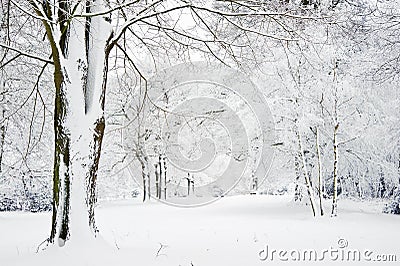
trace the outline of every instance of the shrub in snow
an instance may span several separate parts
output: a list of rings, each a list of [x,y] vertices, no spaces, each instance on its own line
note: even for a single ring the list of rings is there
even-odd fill
[[[400,214],[400,190],[399,188],[395,191],[393,201],[384,208],[384,213],[399,214]]]
[[[24,176],[24,180],[25,185],[22,186],[23,182],[12,182],[4,183],[0,185],[0,212],[9,211],[22,211],[37,212],[50,211],[52,208],[52,194],[49,182],[49,178],[45,176]]]

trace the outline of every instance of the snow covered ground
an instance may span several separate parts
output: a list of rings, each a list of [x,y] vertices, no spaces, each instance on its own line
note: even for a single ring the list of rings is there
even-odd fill
[[[130,201],[106,202],[101,203],[97,210],[97,221],[101,234],[96,240],[82,241],[69,241],[64,248],[50,247],[36,254],[37,247],[48,235],[50,223],[50,213],[35,214],[27,213],[0,213],[0,266],[23,265],[94,265],[98,266],[141,265],[172,265],[176,266],[221,265],[306,265],[310,264],[339,265],[398,265],[400,259],[399,230],[400,216],[381,214],[383,203],[375,202],[358,202],[347,200],[339,200],[339,218],[330,218],[329,216],[313,218],[308,207],[294,204],[289,197],[256,195],[226,197],[212,204],[196,208],[180,208],[168,206],[157,202],[145,203]],[[376,260],[397,260],[397,262],[385,262]],[[316,253],[318,262],[313,261]],[[329,201],[326,210],[329,214]]]

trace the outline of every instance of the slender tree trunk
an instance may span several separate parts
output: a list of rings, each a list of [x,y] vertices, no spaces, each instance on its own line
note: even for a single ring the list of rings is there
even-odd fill
[[[337,124],[334,129],[333,140],[333,151],[334,155],[333,174],[333,194],[332,209],[331,216],[336,217],[337,215],[337,201],[338,181],[338,152],[337,133],[339,125],[340,124]]]
[[[385,197],[385,193],[387,189],[386,190],[386,185],[383,171],[382,167],[380,167],[379,176],[379,184],[378,195],[376,195],[380,198],[384,198]]]
[[[188,173],[187,182],[187,196],[191,195],[190,194],[190,188],[191,182],[190,177],[190,173]]]
[[[338,185],[338,150],[337,133],[339,128],[338,115],[338,110],[337,79],[337,74],[338,64],[339,64],[338,60],[335,60],[333,72],[333,76],[334,96],[334,104],[333,108],[334,118],[334,123],[335,123],[333,135],[333,153],[334,157],[333,168],[333,192],[332,207],[331,216],[336,218],[337,214],[337,207]]]
[[[163,177],[162,159],[162,158],[161,154],[160,156],[159,154],[158,161],[159,178],[159,184],[158,189],[159,187],[158,198],[161,199],[162,199],[163,183],[162,181]]]
[[[141,164],[142,170],[143,190],[143,202],[147,201],[146,200],[146,199],[150,199],[150,180],[149,182],[150,177],[148,163],[148,157],[145,155],[140,151],[137,155],[137,157],[139,161]]]
[[[318,189],[319,199],[320,211],[320,215],[323,216],[324,214],[322,202],[322,184],[323,180],[322,175],[322,169],[321,156],[319,142],[319,130],[317,126],[316,128],[315,134],[316,136],[316,147],[318,166]]]
[[[142,167],[142,174],[143,190],[143,202],[145,202],[147,198],[147,181],[145,175],[143,175],[144,171],[143,166]]]
[[[149,202],[151,198],[151,184],[150,171],[148,171],[147,176],[147,183],[148,181],[147,186],[147,195]]]
[[[0,121],[3,121],[3,122],[0,126],[0,175],[2,171],[2,162],[4,150],[5,140],[7,128],[8,123],[8,119],[4,121],[3,120],[5,119],[5,110],[2,110],[2,116],[0,119]]]
[[[258,179],[255,175],[254,171],[253,170],[251,180],[250,191],[250,195],[255,195],[257,193],[258,189]]]
[[[163,159],[164,169],[164,200],[168,199],[167,198],[167,169],[166,158],[164,155]]]
[[[160,194],[159,196],[160,191],[159,189],[160,185],[159,181],[160,179],[158,167],[159,167],[158,163],[156,163],[154,164],[155,170],[155,178],[156,194],[156,198],[160,199]]]
[[[301,171],[300,170],[300,160],[298,154],[298,152],[294,157],[294,164],[296,177],[295,182],[295,190],[294,201],[301,201],[302,199],[302,190],[300,184]]]
[[[304,155],[304,151],[300,134],[297,127],[296,126],[295,133],[296,134],[298,141],[298,153],[299,158],[301,158],[302,165],[304,177],[308,195],[309,197],[311,208],[314,216],[316,215],[315,210],[315,202],[314,195],[311,183],[309,174],[308,172],[306,163]]]

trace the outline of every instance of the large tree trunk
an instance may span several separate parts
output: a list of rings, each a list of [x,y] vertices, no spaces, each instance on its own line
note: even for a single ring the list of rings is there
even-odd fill
[[[67,76],[65,67],[62,63],[62,59],[68,57],[68,51],[69,30],[68,28],[58,41],[54,35],[55,28],[43,21],[46,28],[47,36],[51,45],[54,64],[54,78],[55,92],[54,115],[54,155],[53,178],[53,202],[52,226],[49,241],[54,242],[57,238],[59,245],[63,245],[69,236],[69,224],[71,180],[70,157],[70,147],[71,139],[70,132],[66,126],[68,99],[67,101],[66,84],[68,81],[65,76]],[[64,9],[69,10],[68,2],[59,4]],[[61,20],[65,15],[60,15]],[[60,31],[62,30],[60,25]]]
[[[65,22],[71,18],[71,1],[58,1],[59,9],[58,17],[59,29],[45,20],[43,22],[52,51],[52,57],[54,64],[55,101],[54,116],[54,122],[55,142],[53,180],[53,208],[52,225],[49,242],[57,241],[61,247],[71,236],[71,231],[75,231],[74,237],[84,237],[91,234],[84,227],[97,231],[95,224],[94,211],[96,200],[96,187],[97,175],[105,126],[104,111],[108,66],[108,56],[112,46],[108,44],[111,37],[110,25],[103,16],[97,16],[90,19],[80,18],[74,18],[67,23]],[[103,9],[105,2],[87,0],[85,13],[97,12]],[[46,10],[48,17],[52,17],[51,10],[44,1],[42,8],[38,8],[33,4],[38,15],[43,16],[42,10]],[[84,10],[74,10],[79,13]]]
[[[109,16],[97,16],[90,18],[86,18],[85,31],[85,40],[86,62],[87,66],[83,75],[85,83],[83,84],[84,98],[84,108],[89,128],[92,129],[91,135],[88,140],[89,150],[87,168],[85,172],[86,184],[86,203],[88,211],[89,226],[95,234],[98,231],[95,222],[95,215],[94,211],[97,200],[97,178],[100,160],[102,145],[106,126],[104,114],[109,63],[108,61],[110,52],[114,44],[110,42],[113,35],[110,23],[112,18]],[[86,0],[86,13],[92,13],[101,12],[107,5],[107,0],[98,1],[92,0]]]
[[[104,50],[99,53],[94,53],[88,56],[88,77],[92,76],[90,67],[94,68],[93,75],[100,80],[94,81],[86,86],[86,92],[94,94],[92,97],[86,97],[89,95],[85,95],[85,113],[92,120],[94,130],[92,136],[92,140],[90,144],[89,167],[89,171],[87,175],[87,202],[89,214],[89,224],[95,233],[97,230],[95,223],[94,209],[97,201],[97,195],[96,191],[97,177],[101,153],[102,144],[106,125],[104,116],[105,106],[105,99],[107,86],[108,66],[108,60],[110,51],[112,47],[109,43],[112,35],[107,36],[103,36],[103,39],[100,39],[100,45]],[[95,24],[96,20],[101,18],[93,18],[91,22],[91,26],[99,25],[100,23]],[[102,72],[96,73],[98,67],[103,65]],[[93,51],[95,48],[89,46],[88,49]],[[99,54],[105,56],[99,58]],[[99,26],[97,30],[102,29]],[[93,98],[94,96],[94,101],[92,104]]]
[[[88,206],[89,225],[95,233],[98,231],[95,222],[95,216],[94,211],[97,200],[97,189],[96,191],[97,183],[97,175],[99,166],[102,144],[105,128],[105,122],[104,115],[100,116],[94,124],[93,140],[90,146],[91,151],[89,159],[90,159],[89,164],[89,171],[86,178],[87,182],[86,185],[87,191],[86,195],[87,197],[86,202]]]
[[[55,71],[55,82],[56,90],[55,97],[54,120],[55,143],[54,152],[53,185],[53,206],[52,227],[50,237],[50,242],[54,241],[56,237],[64,242],[69,235],[69,222],[70,200],[71,177],[70,160],[70,147],[71,139],[70,132],[66,126],[67,104],[64,81],[64,75],[60,70]]]

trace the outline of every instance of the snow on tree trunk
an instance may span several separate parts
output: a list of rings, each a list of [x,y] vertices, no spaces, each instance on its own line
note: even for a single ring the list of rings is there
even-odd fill
[[[158,165],[160,164],[156,163],[154,164],[155,174],[155,180],[156,194],[156,198],[160,199],[160,177],[158,167],[159,167]]]
[[[338,185],[338,146],[337,135],[339,127],[338,116],[338,89],[337,85],[338,79],[337,75],[338,65],[339,64],[338,60],[335,60],[335,62],[333,72],[334,99],[333,112],[334,118],[333,116],[334,121],[333,142],[333,153],[334,157],[333,166],[333,192],[332,207],[331,216],[336,218],[337,214],[337,207]]]
[[[108,72],[108,60],[110,51],[112,47],[109,40],[113,37],[110,22],[110,17],[96,16],[86,20],[85,40],[87,64],[86,83],[84,84],[85,114],[88,119],[89,130],[91,128],[91,139],[89,145],[89,160],[88,165],[89,169],[86,173],[86,181],[87,195],[86,202],[88,207],[89,223],[94,232],[97,232],[95,221],[94,210],[97,199],[97,192],[96,188],[97,180],[97,175],[100,159],[102,144],[106,125],[104,114]],[[87,1],[86,12],[91,13],[101,12],[107,6],[107,1],[103,0],[96,4],[96,1]]]
[[[52,227],[49,242],[58,242],[60,246],[64,245],[66,240],[70,239],[72,234],[75,238],[86,238],[91,236],[89,227],[96,231],[94,216],[94,208],[96,200],[96,182],[102,142],[105,128],[104,111],[104,105],[108,66],[107,60],[109,51],[108,41],[111,33],[109,24],[102,15],[91,18],[89,24],[87,18],[74,18],[65,23],[71,12],[80,12],[84,10],[71,10],[71,1],[58,1],[59,10],[65,10],[59,15],[60,23],[59,28],[43,20],[47,36],[51,46],[54,65],[55,101],[54,120],[55,143],[53,181],[53,208]],[[86,1],[86,12],[97,12],[102,10],[105,2]],[[44,12],[41,8],[36,6],[37,13],[42,16]]]
[[[334,129],[333,140],[333,151],[334,155],[333,170],[333,192],[332,209],[331,216],[336,217],[337,215],[337,203],[338,183],[338,152],[337,133],[339,125],[337,124]]]
[[[298,154],[298,152],[294,157],[294,166],[296,178],[295,181],[295,190],[294,201],[302,201],[302,196],[303,198],[302,191],[302,187],[300,184],[301,171],[300,170],[300,160]]]
[[[143,154],[142,150],[139,150],[137,153],[137,158],[139,161],[141,165],[142,171],[143,192],[143,202],[147,200],[146,199],[150,200],[150,192],[151,194],[150,185],[150,175],[148,163],[149,160],[147,155]]]
[[[64,245],[66,239],[69,237],[70,205],[71,175],[70,166],[70,148],[71,138],[70,131],[66,124],[68,109],[68,104],[66,86],[70,81],[66,72],[65,62],[68,54],[68,38],[70,34],[68,28],[63,35],[59,30],[44,22],[46,29],[47,36],[51,45],[54,64],[55,103],[54,106],[54,129],[55,139],[54,156],[53,179],[53,206],[52,225],[50,237],[50,242],[54,242],[57,238],[59,245]],[[69,8],[63,4],[62,8]]]
[[[315,131],[316,141],[316,150],[317,154],[318,170],[318,189],[319,199],[320,211],[320,215],[323,216],[324,214],[322,202],[322,179],[323,181],[322,174],[322,166],[320,149],[319,142],[319,130],[317,126]]]
[[[164,200],[168,199],[167,198],[167,169],[166,156],[163,157],[164,173]]]
[[[309,174],[308,172],[306,163],[304,155],[304,151],[303,147],[300,133],[297,126],[296,125],[295,132],[298,142],[298,154],[299,158],[301,158],[302,165],[304,177],[308,195],[309,197],[311,208],[314,216],[316,215],[315,210],[315,202],[314,195],[311,183]]]
[[[7,129],[8,119],[5,118],[5,111],[4,108],[1,112],[2,116],[1,115],[0,121],[2,121],[2,124],[0,124],[0,175],[2,171],[2,160],[4,151],[4,147],[6,134]]]
[[[162,183],[163,177],[163,171],[162,162],[162,158],[161,154],[159,154],[158,158],[158,162],[159,178],[159,185],[158,189],[159,189],[158,193],[159,199],[162,199],[163,185],[163,181]]]

